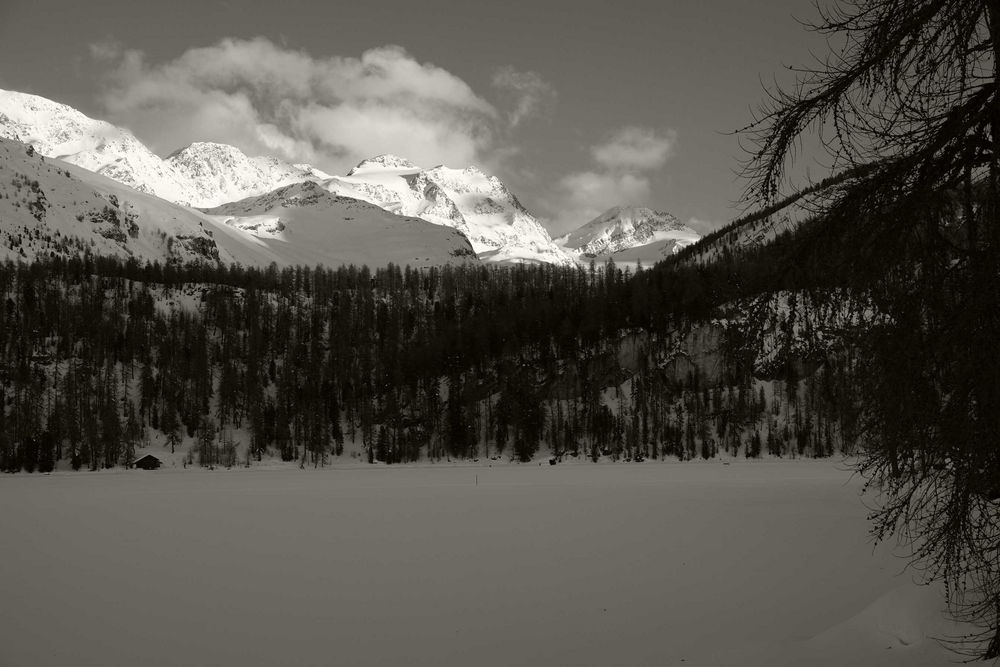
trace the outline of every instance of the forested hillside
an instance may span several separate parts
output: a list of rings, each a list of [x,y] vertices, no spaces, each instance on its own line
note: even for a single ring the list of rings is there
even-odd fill
[[[0,468],[49,471],[61,460],[92,469],[130,464],[138,450],[190,452],[189,461],[203,465],[248,465],[269,457],[322,466],[343,455],[384,462],[491,457],[527,461],[538,456],[625,460],[730,456],[822,456],[853,447],[854,400],[849,388],[851,356],[843,336],[860,323],[856,301],[821,281],[773,274],[775,254],[793,252],[790,234],[766,247],[731,253],[708,265],[673,261],[633,275],[616,267],[452,266],[437,268],[246,269],[209,266],[180,267],[104,258],[56,259],[0,267],[0,341],[4,411],[0,412]],[[826,338],[802,334],[823,328]]]

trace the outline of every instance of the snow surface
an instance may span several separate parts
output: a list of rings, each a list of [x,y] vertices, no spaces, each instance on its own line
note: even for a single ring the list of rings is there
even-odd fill
[[[398,216],[370,203],[347,197],[335,196],[312,181],[288,186],[262,196],[249,198],[206,211],[207,216],[214,221],[254,235],[271,248],[281,248],[286,256],[294,256],[294,263],[306,265],[321,263],[331,266],[353,264],[373,267],[386,265],[391,262],[399,266],[424,267],[478,260],[468,240],[459,231],[433,224],[420,218]]]
[[[161,470],[7,476],[0,484],[3,575],[0,579],[0,666],[180,665],[768,665],[942,665],[954,657],[928,637],[956,631],[939,613],[944,601],[937,588],[915,586],[900,559],[870,545],[858,480],[830,461],[618,465],[351,466],[338,469]]]
[[[153,194],[173,202],[191,202],[195,197],[193,190],[183,177],[146,147],[129,131],[104,121],[93,119],[73,108],[38,96],[12,91],[0,90],[0,137],[14,139],[33,146],[39,152],[48,157],[59,158],[88,170],[98,173],[148,194]]]
[[[74,239],[96,254],[143,260],[212,261],[210,256],[196,252],[197,248],[214,249],[222,261],[267,264],[272,260],[258,253],[248,254],[242,248],[253,250],[252,237],[238,238],[239,232],[227,229],[213,230],[212,223],[196,212],[133,189],[94,172],[56,159],[43,159],[39,153],[28,155],[25,145],[0,137],[0,258],[31,260],[55,252],[76,257],[82,251],[76,246],[60,247],[65,240]],[[35,201],[42,211],[34,214],[27,204]],[[19,246],[11,241],[18,237],[22,238]],[[172,243],[170,239],[189,239]],[[105,209],[114,215],[106,217]],[[222,232],[215,239],[214,231]]]

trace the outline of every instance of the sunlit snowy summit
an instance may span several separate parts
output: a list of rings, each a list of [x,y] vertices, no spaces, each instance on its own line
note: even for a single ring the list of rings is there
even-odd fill
[[[456,169],[440,166],[424,170],[405,158],[392,155],[381,155],[362,161],[344,177],[332,177],[322,183],[331,191],[369,201],[401,215],[414,216],[459,230],[466,235],[481,258],[491,261],[524,261],[572,265],[573,260],[554,243],[545,228],[528,212],[500,179],[475,167]]]
[[[293,165],[273,157],[261,156],[249,157],[237,148],[229,145],[209,142],[196,142],[168,156],[166,162],[194,188],[196,205],[200,207],[210,207],[252,196],[260,195],[280,187],[309,180],[328,179],[329,175],[307,164]]]
[[[321,179],[329,176],[307,165],[292,165],[272,157],[249,157],[237,148],[221,144],[200,142],[191,144],[163,159],[155,154],[126,129],[89,117],[72,107],[37,96],[13,91],[0,91],[0,137],[14,139],[33,146],[41,155],[58,158],[167,201],[190,206],[208,207],[267,192],[281,186],[310,179]]]
[[[699,235],[671,214],[639,206],[616,206],[573,231],[555,240],[558,245],[581,261],[592,259],[602,260],[611,259],[619,263],[634,263],[640,261],[648,266],[699,240]]]

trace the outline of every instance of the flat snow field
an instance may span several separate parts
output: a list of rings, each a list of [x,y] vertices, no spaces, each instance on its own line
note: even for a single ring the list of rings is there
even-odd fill
[[[959,631],[942,617],[941,589],[917,586],[899,558],[870,543],[859,482],[838,462],[717,462],[680,464],[447,466],[326,469],[174,470],[3,476],[0,480],[0,658],[2,667],[350,665],[942,665],[955,658],[928,636]]]

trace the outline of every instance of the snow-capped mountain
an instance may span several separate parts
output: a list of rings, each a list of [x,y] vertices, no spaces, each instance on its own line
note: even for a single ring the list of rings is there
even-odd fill
[[[422,169],[404,158],[392,155],[381,155],[362,161],[344,177],[333,177],[323,182],[324,187],[334,193],[366,200],[398,214],[419,217],[431,222],[456,229],[466,235],[481,258],[490,261],[541,262],[569,265],[574,261],[554,243],[545,228],[526,210],[498,177],[484,173],[478,168],[455,169],[439,166],[429,169]]]
[[[279,245],[295,264],[357,265],[380,266],[389,263],[418,267],[477,260],[471,244],[461,232],[414,217],[399,216],[368,202],[332,194],[315,182],[307,181],[286,186],[269,193],[205,210],[210,219],[248,233],[270,246]]]
[[[199,141],[161,160],[127,130],[89,117],[70,107],[41,97],[10,91],[0,91],[0,136],[31,143],[42,155],[57,157],[163,199],[180,204],[205,208],[264,194],[282,186],[305,181],[321,181],[332,194],[362,199],[397,214],[419,218],[462,231],[471,241],[476,252],[493,261],[530,261],[572,264],[570,257],[554,244],[545,230],[498,178],[472,167],[462,170],[439,167],[425,171],[406,159],[385,154],[362,162],[345,177],[333,177],[310,166],[289,164],[271,157],[249,157],[235,147]]]
[[[558,245],[581,260],[611,258],[618,262],[635,263],[639,261],[653,263],[700,239],[699,235],[670,214],[644,207],[632,206],[616,206],[575,230],[555,240]]]
[[[30,146],[0,137],[0,258],[30,260],[44,256],[76,257],[86,251],[98,255],[181,264],[203,262],[265,267],[273,262],[281,266],[322,264],[333,267],[349,264],[381,266],[389,262],[422,266],[477,260],[468,241],[459,232],[416,219],[399,217],[371,204],[332,195],[313,183],[291,185],[265,196],[231,205],[238,215],[213,216],[146,194],[64,161],[43,157]]]
[[[252,259],[244,253],[233,255],[226,246],[238,251],[238,238],[228,243],[204,217],[191,210],[130,188],[101,175],[56,159],[46,159],[31,147],[16,141],[0,138],[0,258],[27,260],[52,256],[73,257],[88,252],[98,255],[183,264],[199,261],[232,263]],[[250,250],[255,249],[251,238],[242,242]]]
[[[169,202],[203,209],[262,195],[291,184],[309,181],[320,182],[332,195],[363,200],[397,215],[418,218],[457,230],[467,237],[476,253],[484,260],[502,262],[540,262],[567,265],[593,258],[607,258],[638,251],[644,261],[652,262],[699,237],[671,216],[639,207],[616,208],[554,243],[545,228],[527,211],[499,178],[472,167],[457,169],[440,166],[425,170],[407,159],[387,154],[364,160],[344,176],[332,176],[305,164],[290,164],[272,157],[249,157],[234,146],[197,141],[163,159],[156,155],[127,130],[87,116],[69,106],[29,94],[0,90],[0,136],[31,144],[41,154],[63,160]]]
[[[0,91],[0,137],[11,138],[31,145],[43,155],[61,159],[125,184],[137,190],[175,202],[192,202],[195,194],[183,177],[176,173],[171,166],[154,154],[129,132],[104,121],[93,119],[71,107],[37,96],[11,91]]]
[[[153,153],[128,130],[89,117],[71,107],[37,96],[11,91],[0,90],[0,136],[30,144],[44,156],[58,158],[100,174],[138,190],[183,205],[209,207],[249,196],[263,194],[281,186],[300,181],[326,179],[329,175],[306,165],[292,165],[272,157],[248,157],[236,148],[220,144],[195,143],[163,159]]]
[[[408,159],[390,154],[383,154],[362,161],[349,172],[347,176],[361,176],[367,173],[374,172],[383,172],[387,170],[399,170],[403,171],[420,169]]]
[[[237,148],[230,145],[206,142],[195,142],[165,158],[166,163],[190,185],[195,194],[194,205],[201,207],[210,207],[266,193],[282,186],[309,180],[326,180],[331,176],[308,165],[292,165],[272,157],[249,157]]]

